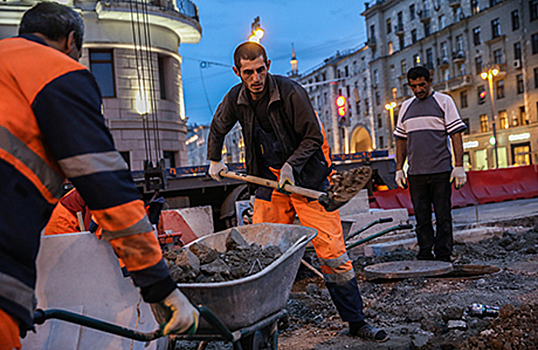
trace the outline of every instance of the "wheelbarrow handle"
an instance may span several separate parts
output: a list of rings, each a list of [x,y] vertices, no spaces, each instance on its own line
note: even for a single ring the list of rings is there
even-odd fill
[[[38,309],[34,313],[34,324],[42,325],[47,319],[57,319],[80,325],[112,334],[139,341],[151,341],[163,336],[162,331],[158,329],[152,332],[146,333],[134,330],[113,324],[104,321],[67,311],[58,309],[50,309],[46,310]]]
[[[406,224],[402,224],[404,225],[399,225],[393,226],[382,231],[372,235],[353,243],[346,246],[346,250],[348,250],[358,245],[360,245],[393,231],[402,230],[412,229],[414,225]]]
[[[392,222],[394,218],[390,217],[386,217],[388,218],[381,218],[371,222],[368,224],[364,226],[355,232],[349,235],[345,238],[348,240],[363,232],[368,229],[377,224]]]

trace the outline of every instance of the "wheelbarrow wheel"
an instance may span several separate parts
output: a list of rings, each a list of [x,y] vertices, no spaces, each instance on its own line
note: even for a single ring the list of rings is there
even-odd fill
[[[277,321],[271,325],[267,326],[240,340],[243,350],[277,350],[278,346],[277,339],[278,335],[277,328]]]

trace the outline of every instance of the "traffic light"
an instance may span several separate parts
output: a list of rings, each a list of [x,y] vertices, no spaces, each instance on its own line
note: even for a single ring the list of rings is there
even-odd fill
[[[478,97],[478,104],[483,104],[485,103],[486,95],[487,97],[487,92],[484,90],[483,90],[479,92]]]
[[[337,97],[336,102],[337,108],[337,112],[338,116],[342,118],[346,116],[346,98],[343,96],[341,95]]]

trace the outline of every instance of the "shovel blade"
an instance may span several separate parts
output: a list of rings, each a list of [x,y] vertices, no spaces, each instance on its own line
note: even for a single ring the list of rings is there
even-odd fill
[[[345,201],[338,201],[330,198],[327,194],[323,194],[318,198],[318,202],[322,205],[327,212],[330,212],[338,210],[341,207],[349,202],[349,200]]]

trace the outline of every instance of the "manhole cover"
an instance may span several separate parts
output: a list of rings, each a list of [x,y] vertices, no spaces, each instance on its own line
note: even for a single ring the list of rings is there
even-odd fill
[[[427,277],[443,275],[453,271],[453,267],[451,263],[438,261],[422,260],[414,260],[412,261],[402,261],[382,263],[368,266],[364,268],[365,274],[368,279],[374,279],[378,278],[387,279],[398,279],[416,277]]]

